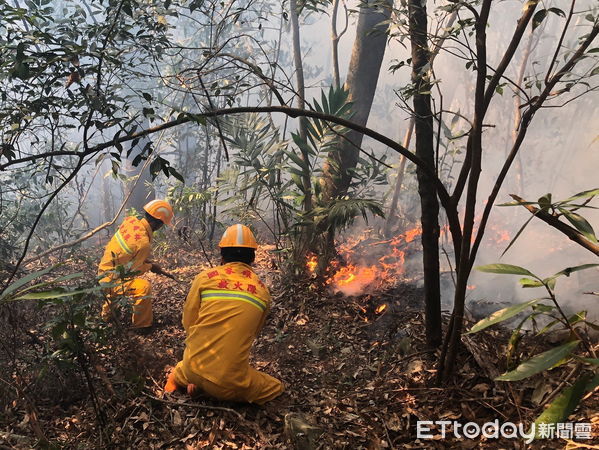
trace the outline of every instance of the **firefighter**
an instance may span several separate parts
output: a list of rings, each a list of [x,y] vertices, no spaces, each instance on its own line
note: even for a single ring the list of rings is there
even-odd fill
[[[253,342],[263,325],[270,306],[270,295],[267,288],[252,269],[257,244],[251,229],[238,223],[226,229],[219,244],[221,251],[221,266],[202,271],[194,280],[184,305],[182,322],[187,336],[183,358],[169,375],[165,388],[165,392],[173,392],[178,388],[186,389],[191,396],[198,389],[217,399],[262,404],[277,397],[284,389],[282,382],[267,374],[254,369],[249,364],[249,355]]]
[[[149,261],[153,233],[159,229],[165,224],[170,225],[173,218],[173,211],[169,203],[163,200],[152,200],[144,206],[145,215],[142,219],[131,215],[125,219],[107,245],[97,271],[100,275],[107,273],[99,282],[104,283],[118,283],[108,291],[108,297],[123,295],[129,297],[133,303],[132,328],[138,329],[151,327],[153,319],[151,293],[151,283],[145,279],[133,278],[119,280],[115,270],[118,265],[124,266],[130,263],[129,271],[139,275],[148,271],[169,276],[159,265]],[[111,304],[109,300],[103,304],[102,317],[106,320],[110,318]]]

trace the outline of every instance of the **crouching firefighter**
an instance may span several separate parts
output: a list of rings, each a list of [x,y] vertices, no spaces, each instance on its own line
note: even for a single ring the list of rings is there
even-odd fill
[[[150,261],[151,245],[153,234],[165,224],[170,225],[173,218],[173,209],[165,200],[152,200],[144,206],[145,215],[142,219],[131,215],[125,219],[107,245],[99,265],[98,271],[99,275],[106,274],[99,283],[117,283],[108,290],[108,300],[104,304],[102,310],[102,317],[107,321],[111,316],[111,297],[124,296],[129,297],[133,305],[132,328],[146,328],[152,326],[153,318],[151,294],[152,287],[149,281],[139,278],[120,279],[114,270],[119,266],[130,264],[129,271],[135,274],[142,274],[148,271],[169,276],[160,266]]]
[[[250,266],[254,262],[257,243],[249,227],[238,224],[230,227],[226,230],[219,244],[221,251],[221,265],[201,272],[194,280],[184,305],[182,322],[187,336],[183,358],[169,375],[165,388],[165,392],[172,392],[179,388],[185,389],[191,395],[200,390],[216,399],[264,404],[281,394],[284,389],[282,382],[249,366],[249,355],[253,342],[263,325],[270,306],[270,295],[268,290]]]

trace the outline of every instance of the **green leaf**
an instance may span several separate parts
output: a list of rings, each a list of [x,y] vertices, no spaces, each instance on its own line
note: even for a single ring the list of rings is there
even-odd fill
[[[575,409],[586,392],[592,391],[599,383],[599,375],[585,374],[580,377],[573,385],[565,389],[535,421],[536,437],[538,438],[540,429],[539,424],[554,424],[564,422]]]
[[[576,213],[570,211],[564,208],[558,208],[559,210],[573,226],[589,240],[595,243],[598,243],[595,233],[592,227],[588,221],[583,217]]]
[[[538,336],[545,333],[551,329],[557,324],[561,322],[560,321],[556,319],[547,324],[547,325],[536,334],[536,336]]]
[[[305,163],[302,158],[293,151],[284,150],[284,152],[295,164],[301,168],[305,175],[308,172],[308,168],[307,168]]]
[[[183,183],[185,183],[185,180],[183,176],[173,167],[170,167],[168,168],[169,176],[171,175],[178,180]]]
[[[574,325],[583,321],[585,321],[587,313],[588,312],[584,310],[574,314],[568,318],[568,322],[570,325]]]
[[[496,378],[495,381],[516,381],[524,379],[555,366],[567,357],[578,345],[580,341],[576,340],[537,355],[522,363],[514,370],[506,373]]]
[[[0,297],[0,298],[4,298],[8,297],[11,293],[16,291],[16,290],[37,278],[38,278],[48,273],[57,267],[57,265],[55,265],[39,271],[29,274],[13,283],[7,287]]]
[[[546,210],[552,207],[552,195],[553,194],[549,193],[538,199],[538,203],[541,208],[541,209]]]
[[[511,318],[543,299],[534,299],[524,303],[515,305],[496,311],[489,316],[481,320],[473,326],[467,334],[475,333],[495,324]]]
[[[558,203],[558,205],[560,205],[566,203],[570,203],[570,202],[578,199],[585,198],[593,197],[597,195],[599,195],[599,189],[591,189],[593,190],[589,190],[578,193],[567,199],[563,201]]]
[[[519,266],[508,264],[503,264],[497,263],[495,264],[491,264],[479,266],[474,269],[483,272],[502,274],[524,275],[532,277],[537,278],[535,275],[526,269]]]
[[[59,298],[71,296],[83,293],[88,293],[98,291],[103,289],[105,287],[95,286],[95,287],[76,290],[55,289],[44,291],[32,293],[25,294],[21,296],[16,297],[12,300],[37,300]]]
[[[592,263],[590,264],[586,264],[577,266],[569,267],[553,275],[551,278],[556,278],[563,275],[568,276],[572,273],[575,272],[599,266],[599,264]]]
[[[537,11],[533,17],[532,24],[532,29],[535,30],[542,22],[546,17],[548,13],[547,9],[544,9]]]
[[[527,278],[521,278],[519,281],[523,288],[531,288],[542,287],[544,283],[538,280]]]
[[[566,17],[565,12],[562,10],[558,8],[554,7],[550,8],[549,7],[548,11],[553,13],[557,15],[562,17]]]
[[[586,358],[578,357],[577,359],[586,363],[588,363],[599,367],[599,358]]]

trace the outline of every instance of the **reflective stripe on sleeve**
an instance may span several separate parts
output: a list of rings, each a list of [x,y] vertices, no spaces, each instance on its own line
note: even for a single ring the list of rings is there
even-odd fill
[[[201,292],[201,301],[224,300],[233,300],[242,301],[253,305],[262,311],[265,311],[267,307],[266,303],[262,300],[248,293],[243,293],[238,291],[220,290],[205,290]]]
[[[122,236],[119,229],[116,233],[115,236],[116,238],[118,243],[125,252],[129,254],[132,254],[133,252],[129,247],[126,242],[124,238]]]

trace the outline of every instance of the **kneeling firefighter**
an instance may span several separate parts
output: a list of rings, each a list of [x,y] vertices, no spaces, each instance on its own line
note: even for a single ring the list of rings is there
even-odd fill
[[[153,233],[159,229],[165,224],[169,226],[173,218],[173,209],[165,200],[152,200],[144,206],[145,215],[142,219],[131,215],[125,219],[107,245],[97,271],[101,275],[105,273],[105,277],[100,280],[101,283],[118,283],[108,291],[109,300],[103,305],[102,315],[105,320],[110,317],[111,307],[110,297],[121,295],[129,297],[133,303],[132,328],[146,328],[152,325],[153,318],[151,294],[151,283],[145,279],[135,278],[120,280],[114,272],[117,266],[131,264],[129,270],[137,274],[142,274],[148,271],[172,277],[158,265],[149,261]]]
[[[273,399],[283,392],[284,388],[281,381],[265,373],[256,370],[249,365],[249,354],[254,340],[264,324],[271,302],[269,291],[250,266],[254,262],[257,245],[254,235],[248,227],[237,223],[226,230],[219,244],[222,260],[220,266],[203,271],[195,278],[184,305],[182,322],[187,336],[183,358],[169,375],[165,388],[165,392],[172,392],[179,388],[187,388],[188,393],[193,394],[197,388],[218,399],[262,404]]]

